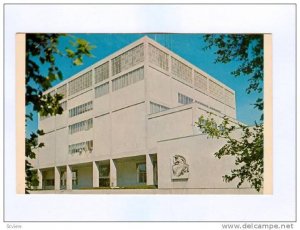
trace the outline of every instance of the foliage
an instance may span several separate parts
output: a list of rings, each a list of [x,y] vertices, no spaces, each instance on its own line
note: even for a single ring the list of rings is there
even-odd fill
[[[219,158],[225,156],[231,156],[235,157],[235,163],[237,168],[231,170],[231,174],[223,176],[224,181],[229,182],[237,178],[241,179],[236,187],[239,187],[246,181],[259,192],[263,186],[263,134],[263,113],[260,120],[261,124],[255,123],[255,127],[249,127],[241,124],[235,125],[229,125],[229,119],[225,117],[219,126],[212,117],[205,119],[202,115],[196,123],[203,133],[207,134],[209,138],[221,138],[226,140],[226,144],[214,155]],[[263,39],[263,35],[255,34],[244,35],[240,34],[210,34],[204,36],[204,40],[208,45],[203,49],[213,49],[216,56],[215,63],[228,63],[233,61],[237,61],[238,67],[230,73],[235,77],[242,76],[248,76],[249,85],[246,91],[249,94],[253,92],[262,93],[263,89]],[[263,111],[263,98],[259,96],[254,104],[254,108]],[[232,138],[232,134],[238,131],[240,134],[240,139]]]
[[[263,89],[263,73],[264,69],[263,62],[264,64],[263,41],[263,34],[209,34],[204,36],[204,40],[207,44],[204,50],[215,48],[215,52],[214,52],[216,56],[215,63],[228,63],[233,61],[237,61],[240,63],[237,68],[230,73],[235,77],[242,76],[248,76],[249,85],[245,92],[249,93],[254,92],[262,93]],[[254,107],[260,110],[263,110],[263,100],[260,96],[254,104]],[[263,116],[262,114],[261,120],[263,120]]]
[[[235,125],[230,122],[228,117],[224,117],[221,123],[219,125],[212,117],[206,118],[202,114],[196,124],[204,133],[208,135],[208,138],[221,138],[226,140],[226,144],[218,151],[214,155],[219,159],[225,156],[234,156],[236,168],[231,170],[231,175],[222,176],[225,182],[230,182],[236,179],[240,180],[237,186],[238,188],[246,181],[250,182],[251,187],[254,187],[258,191],[260,191],[263,185],[263,124],[257,124],[253,127],[249,127],[242,124]],[[238,139],[233,137],[236,132],[241,133],[241,135]]]
[[[91,57],[92,55],[90,51],[94,48],[86,41],[67,34],[26,34],[26,41],[26,106],[32,105],[32,112],[38,112],[42,116],[52,116],[58,114],[62,114],[63,110],[59,103],[64,96],[60,94],[43,94],[44,91],[52,87],[52,83],[56,80],[62,80],[63,76],[62,72],[57,65],[56,61],[58,56],[65,57],[71,61],[73,65],[82,65],[84,55],[85,56]],[[29,138],[25,138],[25,153],[26,159],[25,163],[26,179],[26,187],[25,192],[33,186],[36,182],[36,176],[32,170],[32,167],[28,159],[34,159],[36,150],[43,147],[43,143],[38,143],[38,137],[44,134],[42,130],[37,130],[37,133],[31,133]],[[68,37],[71,41],[71,48],[66,47],[65,50],[59,49],[59,42],[61,37]],[[25,115],[26,124],[28,120],[33,120],[33,113],[31,112]],[[41,70],[42,68],[47,69],[46,77]]]

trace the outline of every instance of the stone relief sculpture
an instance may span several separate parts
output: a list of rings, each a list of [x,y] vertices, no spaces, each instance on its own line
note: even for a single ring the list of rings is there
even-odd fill
[[[186,162],[186,158],[180,155],[174,155],[172,161],[172,179],[187,179],[189,174],[189,166]]]

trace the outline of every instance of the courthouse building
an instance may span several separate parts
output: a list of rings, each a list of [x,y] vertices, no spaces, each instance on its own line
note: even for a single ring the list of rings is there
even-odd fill
[[[246,193],[254,191],[250,188],[236,189],[236,183],[225,183],[221,177],[227,173],[234,167],[233,159],[218,159],[212,155],[224,145],[224,140],[209,139],[196,127],[195,123],[201,115],[207,116],[209,112],[217,121],[226,115],[235,123],[236,113],[235,92],[227,86],[148,37],[144,37],[103,59],[45,92],[50,94],[59,93],[64,95],[61,105],[64,110],[63,114],[55,116],[41,117],[39,121],[39,129],[44,130],[45,134],[38,139],[46,145],[38,153],[33,163],[39,177],[39,188],[59,190],[84,189],[103,187],[112,188],[143,187],[147,186],[169,191],[194,191],[206,193]]]

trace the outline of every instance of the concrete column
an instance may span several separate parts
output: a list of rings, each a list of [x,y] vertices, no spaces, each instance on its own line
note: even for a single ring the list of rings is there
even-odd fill
[[[54,176],[55,186],[55,190],[60,190],[60,171],[58,167],[54,167],[54,174],[55,178]]]
[[[99,187],[99,169],[97,164],[94,160],[92,163],[93,164],[92,168],[93,166],[93,187]]]
[[[154,181],[153,178],[154,180],[153,167],[153,162],[151,158],[150,154],[146,154],[146,169],[147,181],[147,185],[154,185]]]
[[[72,190],[72,171],[71,166],[67,165],[66,168],[66,189],[68,190]]]
[[[38,168],[37,173],[39,182],[38,189],[43,189],[43,175],[41,170],[39,169]]]
[[[112,187],[116,187],[117,185],[117,171],[115,163],[113,159],[110,159],[110,186]]]

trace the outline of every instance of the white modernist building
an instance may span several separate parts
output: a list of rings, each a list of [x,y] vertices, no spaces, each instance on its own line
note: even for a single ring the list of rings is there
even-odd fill
[[[236,189],[236,183],[224,183],[221,177],[235,167],[232,159],[216,159],[213,154],[225,144],[222,140],[208,139],[206,135],[202,134],[194,124],[202,114],[212,113],[217,120],[226,115],[235,121],[236,115],[235,92],[203,71],[148,37],[144,37],[100,61],[45,92],[50,94],[59,93],[65,95],[60,105],[65,109],[62,115],[40,118],[38,127],[46,132],[38,141],[45,143],[45,147],[41,149],[33,163],[38,172],[40,189],[69,190],[73,189],[107,187],[121,188],[151,185],[171,193],[175,191],[205,193],[248,193],[254,191],[250,188]]]

